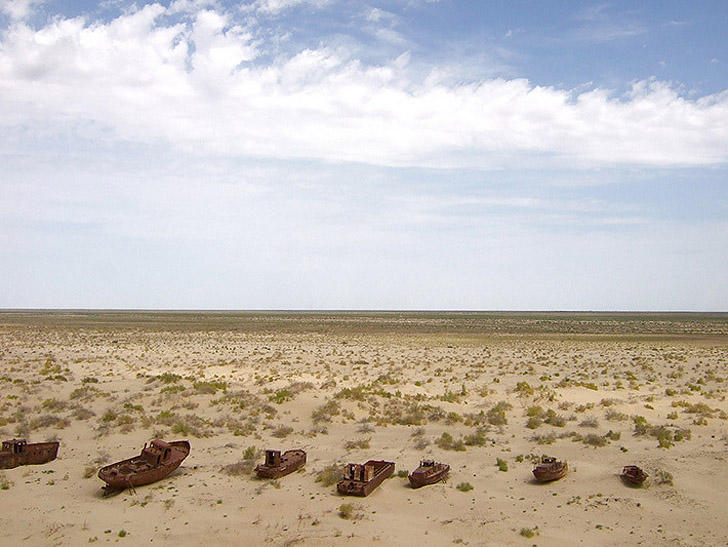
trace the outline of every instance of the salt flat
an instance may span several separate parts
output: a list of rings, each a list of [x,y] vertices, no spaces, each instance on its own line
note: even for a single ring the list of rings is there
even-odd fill
[[[0,438],[60,439],[59,459],[49,464],[0,471],[0,527],[4,541],[35,545],[93,543],[216,544],[424,544],[517,545],[726,544],[728,521],[727,423],[728,314],[694,314],[279,312],[8,312],[0,312]],[[163,481],[104,499],[95,472],[100,465],[136,455],[146,440],[189,438],[193,450],[180,469]],[[450,481],[413,491],[396,473],[366,499],[340,497],[326,480],[341,464],[377,459],[395,460],[397,471],[413,470],[424,457],[451,464]],[[305,470],[276,481],[258,481],[249,474],[264,448],[303,448],[309,453]],[[533,461],[545,454],[568,460],[571,473],[556,483],[541,485],[532,482]],[[651,475],[646,488],[627,488],[616,475],[626,464],[638,464]]]

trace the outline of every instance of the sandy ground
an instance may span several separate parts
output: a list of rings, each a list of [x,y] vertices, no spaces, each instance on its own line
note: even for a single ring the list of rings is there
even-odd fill
[[[59,459],[47,464],[0,471],[0,534],[3,544],[34,545],[95,543],[327,545],[331,544],[608,545],[671,543],[679,545],[728,545],[728,405],[726,398],[728,359],[728,318],[639,318],[598,321],[591,317],[521,318],[478,320],[456,316],[399,316],[395,324],[380,314],[328,318],[325,324],[308,316],[288,316],[283,323],[231,316],[215,322],[199,315],[178,323],[167,317],[84,318],[0,313],[0,438],[60,439]],[[328,466],[371,459],[394,460],[397,471],[413,470],[424,457],[446,462],[453,468],[448,482],[414,490],[396,473],[367,498],[345,498],[316,478]],[[178,471],[158,483],[104,498],[96,471],[100,465],[136,455],[146,440],[189,438],[193,449]],[[256,481],[249,472],[264,448],[304,448],[309,454],[305,469],[276,481]],[[543,485],[532,481],[533,461],[545,454],[567,460],[571,471],[563,480]],[[638,464],[651,475],[645,488],[628,488],[617,476],[623,465]]]

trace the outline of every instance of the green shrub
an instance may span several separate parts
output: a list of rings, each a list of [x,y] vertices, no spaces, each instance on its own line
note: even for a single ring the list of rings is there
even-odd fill
[[[315,481],[322,483],[323,486],[327,487],[339,482],[343,478],[344,470],[342,466],[337,464],[332,464],[320,470],[317,474]]]
[[[351,504],[342,504],[339,508],[338,513],[339,517],[343,519],[350,519],[354,512],[354,506]]]
[[[456,489],[462,492],[467,492],[473,490],[474,487],[468,482],[460,482],[456,487]]]

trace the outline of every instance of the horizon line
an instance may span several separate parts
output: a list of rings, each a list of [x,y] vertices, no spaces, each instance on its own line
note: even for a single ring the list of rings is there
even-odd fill
[[[457,309],[453,308],[409,309],[385,308],[378,309],[372,308],[240,308],[60,308],[0,308],[0,313],[31,312],[160,312],[183,313],[287,313],[534,313],[545,313],[556,314],[560,313],[611,314],[728,314],[728,310],[638,310],[574,309]]]

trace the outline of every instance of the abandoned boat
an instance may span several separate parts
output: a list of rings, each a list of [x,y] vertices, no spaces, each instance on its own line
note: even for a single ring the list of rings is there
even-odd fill
[[[2,442],[0,452],[0,469],[9,469],[24,465],[34,465],[46,463],[56,459],[59,447],[59,442],[28,443],[26,439],[13,439]]]
[[[292,473],[302,467],[306,462],[306,454],[305,450],[296,449],[287,451],[282,454],[279,450],[266,450],[265,457],[265,463],[256,466],[255,471],[258,477],[264,479],[276,479]]]
[[[111,464],[101,468],[98,473],[98,477],[114,489],[120,489],[145,485],[159,480],[167,476],[175,470],[190,453],[190,443],[186,440],[166,442],[155,438],[149,445],[145,444],[139,456]]]
[[[568,466],[567,462],[559,461],[551,457],[542,457],[542,462],[533,469],[533,474],[538,482],[548,482],[560,479],[565,476],[568,470]]]
[[[633,465],[629,465],[624,467],[620,476],[622,480],[630,484],[637,486],[641,486],[645,481],[648,477],[648,474],[644,472],[641,468]]]
[[[367,496],[387,478],[393,474],[395,467],[394,462],[378,460],[370,460],[364,464],[349,464],[347,470],[345,478],[338,482],[337,486],[337,490],[340,494],[358,496]]]
[[[429,460],[422,460],[418,468],[409,474],[408,478],[412,488],[417,488],[435,483],[446,479],[450,469],[449,465]]]

